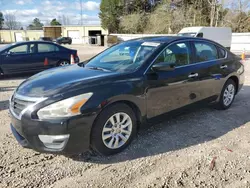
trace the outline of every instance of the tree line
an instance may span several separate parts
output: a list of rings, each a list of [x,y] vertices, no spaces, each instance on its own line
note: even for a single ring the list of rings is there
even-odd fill
[[[23,30],[23,27],[21,23],[17,20],[15,15],[11,13],[8,13],[4,15],[1,11],[0,13],[0,30],[5,29],[13,30],[18,29]],[[30,23],[27,27],[27,29],[34,30],[42,30],[44,25],[40,20],[39,18],[34,18],[34,19],[31,24]],[[62,25],[59,20],[58,20],[55,18],[51,20],[47,25],[55,26],[58,25]],[[64,16],[62,16],[62,22],[64,23],[68,22],[68,18]]]
[[[179,31],[184,27],[198,26],[225,27],[231,27],[234,32],[250,32],[250,0],[227,0],[227,4],[222,0],[102,0],[100,6],[100,11],[99,16],[101,20],[102,27],[109,30],[112,33],[157,33],[161,34],[166,33],[175,33]]]

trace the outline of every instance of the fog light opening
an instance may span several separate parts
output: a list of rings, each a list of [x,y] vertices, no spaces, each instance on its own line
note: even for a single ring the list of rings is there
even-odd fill
[[[42,143],[43,143],[46,148],[53,149],[63,149],[65,146],[68,140],[70,135],[68,134],[66,135],[38,135],[39,138]]]

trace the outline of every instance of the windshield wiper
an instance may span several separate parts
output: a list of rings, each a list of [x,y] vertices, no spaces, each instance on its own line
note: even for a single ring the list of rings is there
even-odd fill
[[[93,70],[97,70],[106,71],[110,72],[110,70],[99,67],[86,67]]]

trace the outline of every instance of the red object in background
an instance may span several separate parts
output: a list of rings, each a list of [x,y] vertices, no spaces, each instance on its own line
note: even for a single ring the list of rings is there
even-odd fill
[[[44,66],[47,66],[48,64],[48,59],[46,57],[44,61]]]

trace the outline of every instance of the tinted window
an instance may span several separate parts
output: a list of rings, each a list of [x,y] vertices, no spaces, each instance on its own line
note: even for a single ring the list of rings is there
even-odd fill
[[[164,62],[166,63],[173,64],[176,66],[180,66],[189,64],[190,54],[190,50],[187,43],[177,43],[171,45],[164,50],[157,59],[155,63],[159,63]]]
[[[10,52],[14,54],[23,54],[27,53],[28,45],[21,45],[16,47],[15,47],[9,50],[9,52]]]
[[[219,47],[218,46],[219,58],[225,58],[226,56],[226,51],[223,49]]]
[[[38,52],[52,52],[59,51],[59,48],[56,46],[52,44],[38,44]]]
[[[196,53],[196,62],[200,62],[214,60],[218,58],[217,51],[216,47],[213,45],[208,43],[200,42],[194,42],[195,49]]]
[[[200,33],[196,36],[202,38],[203,38],[203,33]]]

